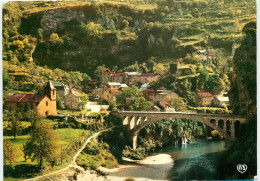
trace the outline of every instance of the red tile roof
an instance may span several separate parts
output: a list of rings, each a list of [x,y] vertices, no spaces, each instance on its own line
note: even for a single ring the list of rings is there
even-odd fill
[[[110,74],[114,73],[110,70],[108,69],[104,71],[103,74]]]
[[[31,94],[27,94],[19,93],[20,94],[15,94],[5,99],[4,102],[25,102],[23,103],[30,102],[40,102],[46,95]]]
[[[156,90],[168,90],[164,87],[159,87],[161,88],[157,88]]]
[[[163,102],[159,102],[159,105],[164,108],[171,107],[171,106],[168,102],[162,101]]]
[[[113,76],[111,77],[115,77],[122,76],[122,73],[115,73],[111,75]]]
[[[113,93],[121,93],[121,91],[117,89],[111,89],[110,92]]]
[[[152,94],[156,94],[156,91],[153,89],[145,89],[144,91],[150,95]]]
[[[213,97],[213,95],[211,93],[207,92],[203,93],[199,93],[197,94],[201,97]]]

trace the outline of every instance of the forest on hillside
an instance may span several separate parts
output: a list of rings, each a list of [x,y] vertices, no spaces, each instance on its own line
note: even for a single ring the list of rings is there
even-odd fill
[[[32,62],[41,66],[47,66],[51,68],[58,68],[68,71],[78,71],[86,73],[92,77],[97,66],[104,65],[110,67],[117,66],[121,68],[131,65],[136,61],[139,63],[146,63],[149,58],[155,57],[157,62],[164,62],[168,63],[179,58],[184,58],[200,49],[213,48],[222,52],[217,56],[224,61],[228,61],[224,58],[232,55],[232,51],[240,44],[242,36],[241,29],[245,23],[256,18],[256,10],[255,1],[249,0],[238,1],[234,0],[222,0],[212,1],[196,0],[174,1],[170,0],[136,1],[132,0],[123,2],[111,1],[106,1],[98,2],[94,1],[52,2],[10,2],[4,5],[3,10],[3,60],[14,62]]]

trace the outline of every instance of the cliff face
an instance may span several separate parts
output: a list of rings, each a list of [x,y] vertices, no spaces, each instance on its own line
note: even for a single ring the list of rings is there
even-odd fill
[[[243,33],[245,34],[244,38],[240,47],[236,49],[235,54],[233,60],[233,70],[234,70],[231,82],[231,86],[230,97],[231,104],[234,110],[234,113],[246,115],[249,114],[256,114],[256,56],[256,22],[251,22],[246,24],[243,29]]]

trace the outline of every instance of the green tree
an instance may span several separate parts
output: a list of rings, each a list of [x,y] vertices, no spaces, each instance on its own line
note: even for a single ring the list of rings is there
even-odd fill
[[[16,155],[15,150],[13,146],[10,141],[5,139],[4,141],[3,139],[3,149],[4,165],[8,164],[6,163],[8,162],[12,165],[16,160]]]
[[[57,159],[59,138],[52,128],[52,126],[45,121],[41,120],[41,121],[37,122],[35,128],[33,132],[30,136],[29,141],[25,143],[24,150],[23,150],[25,155],[29,157],[32,161],[36,160],[39,164],[39,168],[42,168],[43,161],[45,160],[51,163],[56,161],[54,160]]]
[[[103,72],[107,69],[105,66],[106,65],[101,65],[103,66],[98,66],[94,72],[95,78],[99,81],[101,81]]]
[[[113,111],[117,110],[117,106],[116,102],[112,101],[109,102],[109,106],[108,110],[113,110]]]
[[[137,61],[134,62],[136,63],[125,68],[125,71],[139,71],[139,67],[140,68]]]
[[[84,83],[85,84],[91,80],[91,77],[85,73],[82,73],[83,84]]]
[[[129,22],[127,20],[123,20],[122,23],[123,28],[127,28],[129,26]]]
[[[38,40],[42,41],[43,39],[43,29],[42,28],[38,28],[37,32],[37,36]]]
[[[63,40],[60,38],[59,37],[57,33],[52,33],[50,36],[49,40],[52,44],[56,45],[54,44],[59,44],[63,43]]]
[[[204,88],[205,83],[208,81],[209,77],[209,72],[204,68],[203,67],[202,71],[201,71],[197,81],[197,89],[203,90]]]
[[[156,58],[154,57],[150,57],[152,58],[149,58],[146,64],[146,65],[150,72],[153,72],[153,69],[155,65]]]
[[[56,99],[56,103],[57,109],[63,109],[64,107],[63,100],[61,96],[57,94]]]
[[[170,98],[169,100],[167,100],[175,110],[176,111],[183,111],[187,110],[186,104],[183,100],[182,98],[178,97],[174,98]]]
[[[32,130],[34,130],[35,126],[37,122],[37,121],[41,120],[41,116],[40,118],[37,112],[33,110],[29,110],[26,114],[25,112],[24,118],[28,121],[32,123],[31,124]]]
[[[117,103],[119,107],[122,107],[127,109],[136,110],[146,110],[150,109],[153,105],[153,103],[149,101],[148,101],[144,98],[142,93],[140,92],[138,88],[133,86],[134,87],[128,87],[123,90],[117,97]],[[129,97],[133,99],[131,99],[131,103],[130,105],[126,103],[126,98],[130,98]]]
[[[6,70],[3,69],[3,89],[6,90],[11,89],[13,86],[12,79],[11,79],[6,71]]]
[[[17,134],[20,130],[21,123],[19,119],[20,116],[21,118],[21,114],[18,113],[13,111],[5,111],[3,117],[5,122],[6,120],[8,123],[8,128],[11,129],[12,133],[13,133],[14,139],[15,140]]]
[[[132,100],[132,104],[128,107],[132,110],[149,110],[153,105],[154,104],[150,101],[147,101],[144,97],[140,96],[141,97],[134,97]]]
[[[207,81],[207,82],[204,83],[204,87],[206,89],[204,90],[211,91],[219,87],[221,83],[220,84],[220,79],[219,75],[212,75],[211,77],[210,75]],[[222,87],[223,89],[222,90],[225,88],[223,87]]]
[[[83,110],[88,101],[88,97],[87,94],[85,94],[83,93],[78,103],[79,106],[81,110]]]
[[[85,37],[86,40],[95,41],[99,40],[103,38],[103,28],[100,24],[96,24],[92,22],[90,22],[90,23],[86,25],[83,22],[80,26],[80,30],[81,34]]]

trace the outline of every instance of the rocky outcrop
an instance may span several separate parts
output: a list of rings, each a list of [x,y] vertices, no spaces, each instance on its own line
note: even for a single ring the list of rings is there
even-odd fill
[[[234,69],[231,82],[231,88],[229,96],[230,98],[230,102],[233,108],[234,113],[247,115],[256,113],[256,22],[250,22],[244,26],[243,31],[245,35],[240,47],[236,49],[235,54],[233,59]]]
[[[50,33],[58,31],[56,30],[61,30],[65,28],[64,23],[72,20],[76,20],[79,22],[84,22],[85,18],[85,16],[83,12],[83,10],[77,11],[76,11],[69,9],[61,9],[57,10],[49,10],[44,12],[41,21],[41,25],[45,32],[46,33]]]

